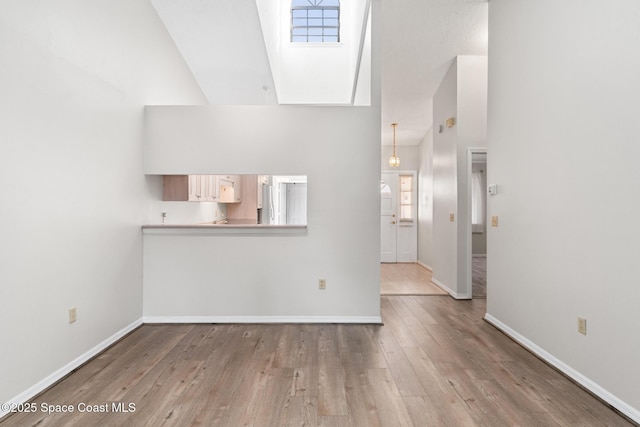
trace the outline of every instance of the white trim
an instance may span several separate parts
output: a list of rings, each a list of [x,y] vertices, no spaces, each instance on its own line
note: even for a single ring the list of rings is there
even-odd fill
[[[439,281],[436,278],[432,277],[431,282],[442,289],[455,299],[467,299],[467,298],[457,293],[450,288]]]
[[[25,403],[40,393],[53,385],[58,381],[100,353],[113,344],[138,327],[142,325],[142,319],[138,319],[129,325],[114,334],[75,359],[65,365],[37,383],[5,403],[12,404],[16,404]],[[10,412],[0,409],[0,420]]]
[[[359,46],[357,57],[356,66],[354,74],[353,84],[351,98],[351,104],[353,105],[355,101],[356,94],[361,66],[362,57],[369,20],[371,12],[371,0],[366,0],[365,8]]]
[[[433,268],[430,266],[418,260],[417,263],[417,264],[426,269],[432,273],[433,273]]]
[[[465,227],[466,242],[465,255],[465,283],[468,294],[464,299],[472,299],[472,227],[472,217],[471,213],[472,207],[472,181],[473,159],[473,154],[487,154],[489,150],[485,147],[468,147],[467,152],[467,223]],[[488,212],[488,206],[487,204],[485,215],[486,216]]]
[[[383,324],[382,320],[380,316],[348,316],[344,317],[338,316],[145,316],[143,320],[145,324],[186,323],[220,323],[224,324],[235,323],[239,324],[250,323],[273,323],[277,324],[288,323],[331,323],[354,324]]]
[[[471,299],[471,296],[466,294],[461,294],[454,291],[453,290],[436,279],[432,277],[431,282],[441,288],[445,291],[450,294],[450,296],[457,300]]]
[[[640,423],[640,410],[634,408],[593,381],[531,341],[514,330],[487,312],[483,319],[507,335],[512,339],[530,351],[544,361],[557,369],[579,384],[599,398],[610,405],[635,422]]]

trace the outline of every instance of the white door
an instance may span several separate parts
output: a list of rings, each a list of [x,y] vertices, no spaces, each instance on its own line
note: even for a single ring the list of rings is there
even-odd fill
[[[415,171],[403,171],[401,172],[383,172],[381,178],[381,262],[385,263],[408,262],[417,262],[417,184]]]
[[[381,262],[386,263],[393,263],[397,262],[397,203],[398,175],[383,173],[380,184],[381,204],[381,216],[380,220],[381,230]]]
[[[399,188],[397,224],[397,262],[404,262],[409,263],[417,261],[417,200],[416,173],[412,171],[404,171],[399,174]]]

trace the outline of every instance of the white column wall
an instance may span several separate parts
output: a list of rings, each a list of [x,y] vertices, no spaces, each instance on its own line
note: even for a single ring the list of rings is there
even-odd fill
[[[456,221],[458,229],[457,238],[457,293],[460,297],[471,298],[472,294],[471,283],[471,222],[469,160],[468,148],[481,148],[486,147],[487,137],[487,66],[488,62],[486,56],[476,56],[466,55],[457,57],[458,71],[457,85],[458,107],[455,127],[457,135],[457,217]]]
[[[487,58],[483,56],[458,56],[453,62],[434,97],[433,200],[433,243],[434,247],[433,276],[434,282],[446,289],[456,298],[471,298],[470,279],[470,258],[471,236],[469,199],[468,147],[486,147],[487,87]],[[445,121],[454,118],[454,125],[448,128]],[[454,221],[450,220],[450,214],[454,214]]]
[[[434,97],[433,154],[433,242],[434,250],[432,267],[433,271],[433,281],[453,294],[457,296],[457,230],[456,223],[449,220],[450,212],[457,216],[457,148],[456,127],[448,128],[444,126],[446,119],[457,116],[457,61],[454,61],[443,79]],[[439,132],[439,125],[443,125],[443,132]]]
[[[640,380],[639,287],[637,269],[640,235],[640,170],[639,166],[640,58],[640,4],[634,0],[595,1],[585,0],[512,2],[508,0],[492,0],[490,4],[489,158],[488,183],[498,184],[498,195],[489,198],[489,215],[499,215],[499,227],[488,230],[488,318],[640,423]],[[587,336],[577,333],[577,316],[587,318]]]
[[[432,268],[434,253],[433,232],[433,128],[430,128],[418,147],[419,166],[418,181],[418,261],[423,265]]]
[[[107,340],[136,324],[142,316],[142,240],[139,226],[146,217],[147,190],[142,169],[142,144],[143,104],[150,103],[201,103],[205,99],[149,3],[143,0],[49,1],[4,0],[0,4],[0,117],[0,192],[3,202],[0,211],[0,302],[0,335],[3,339],[0,354],[0,403],[28,398],[66,373],[65,369]],[[68,324],[68,308],[77,307],[77,323]]]
[[[308,175],[308,233],[302,236],[209,236],[199,239],[177,236],[145,236],[144,281],[144,315],[149,317],[186,316],[239,316],[304,317],[333,316],[345,319],[357,317],[370,319],[379,318],[379,249],[380,111],[378,107],[214,106],[208,107],[146,107],[147,142],[145,150],[146,172],[150,174],[214,173],[244,173]],[[318,291],[318,281],[321,277],[327,280],[327,290]]]

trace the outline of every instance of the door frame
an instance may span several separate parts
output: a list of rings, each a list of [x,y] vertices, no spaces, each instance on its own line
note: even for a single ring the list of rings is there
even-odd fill
[[[400,204],[399,186],[396,195],[396,204],[395,209],[396,219],[398,222],[396,225],[396,263],[401,262],[417,262],[418,258],[417,256],[418,236],[418,199],[419,195],[418,180],[418,171],[405,169],[399,170],[394,170],[386,169],[381,171],[381,178],[383,174],[394,174],[397,178],[397,184],[399,184],[400,175],[411,175],[413,178],[413,186],[412,197],[414,221],[413,225],[410,227],[414,233],[415,253],[415,261],[398,261],[398,246],[397,242],[398,238],[398,234],[401,230],[401,228],[410,228],[399,226],[400,210],[399,208]]]
[[[473,298],[472,281],[472,203],[472,180],[473,154],[483,154],[487,155],[487,165],[488,163],[488,149],[485,147],[469,147],[467,150],[467,206],[468,210],[467,214],[466,235],[465,261],[464,263],[466,270],[466,283],[468,292],[467,295],[461,298],[471,299]],[[488,213],[488,199],[487,197],[487,206],[485,210],[485,215]],[[488,233],[488,228],[484,231]],[[486,169],[488,170],[488,165]]]

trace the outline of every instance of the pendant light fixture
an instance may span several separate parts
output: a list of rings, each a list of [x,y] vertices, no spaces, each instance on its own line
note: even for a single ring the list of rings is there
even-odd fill
[[[391,125],[393,128],[393,154],[389,159],[389,166],[392,167],[398,167],[400,164],[400,160],[398,156],[396,154],[396,131],[397,123],[392,123]]]

